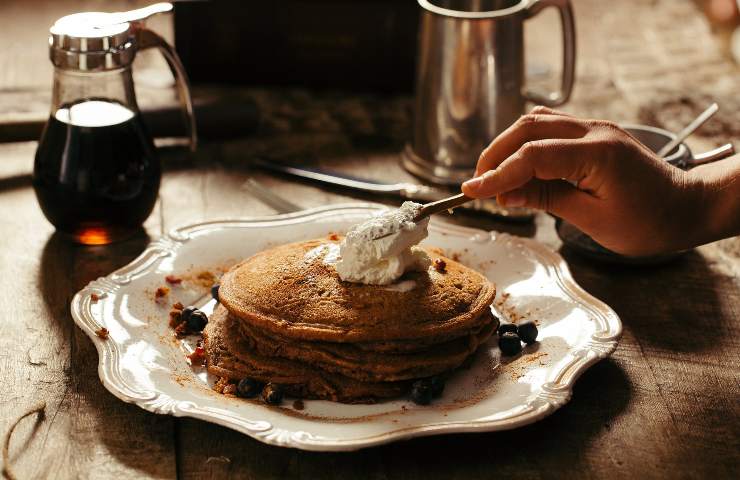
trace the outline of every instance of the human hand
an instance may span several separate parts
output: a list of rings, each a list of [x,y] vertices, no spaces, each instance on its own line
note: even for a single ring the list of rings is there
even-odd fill
[[[499,203],[506,207],[524,206],[545,210],[570,222],[604,246],[618,253],[629,255],[647,255],[687,248],[706,241],[707,232],[700,232],[702,213],[707,207],[708,197],[704,182],[662,160],[628,133],[612,122],[580,119],[542,107],[537,107],[529,114],[523,116],[489,145],[480,156],[475,177],[462,185],[462,191],[470,197],[481,198],[496,196]]]

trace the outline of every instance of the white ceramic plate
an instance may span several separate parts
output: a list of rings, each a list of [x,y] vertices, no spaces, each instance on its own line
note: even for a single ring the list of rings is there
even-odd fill
[[[227,426],[269,444],[321,451],[351,450],[418,436],[446,433],[511,429],[546,417],[569,400],[575,379],[591,365],[613,352],[621,333],[621,321],[610,308],[585,292],[574,282],[561,256],[532,240],[433,222],[426,244],[442,247],[447,254],[486,274],[499,288],[494,308],[505,319],[529,318],[539,323],[540,341],[515,358],[501,358],[494,338],[479,351],[471,367],[456,374],[448,383],[441,399],[428,406],[417,406],[405,398],[372,405],[347,405],[325,401],[306,401],[304,410],[295,409],[290,398],[280,407],[270,407],[257,400],[228,398],[211,390],[214,379],[201,367],[191,367],[185,357],[198,338],[175,340],[167,322],[169,307],[174,301],[197,305],[209,312],[213,305],[208,292],[208,271],[217,274],[240,259],[271,246],[341,232],[379,210],[380,206],[355,204],[314,209],[287,215],[249,219],[206,222],[185,226],[152,243],[138,258],[118,271],[92,282],[75,296],[70,307],[75,321],[95,343],[99,354],[99,376],[107,389],[121,399],[156,413],[193,417]],[[182,284],[173,286],[164,301],[154,302],[154,292],[170,273],[184,278]],[[111,333],[103,340],[94,333],[103,325]],[[92,293],[101,297],[93,302]]]

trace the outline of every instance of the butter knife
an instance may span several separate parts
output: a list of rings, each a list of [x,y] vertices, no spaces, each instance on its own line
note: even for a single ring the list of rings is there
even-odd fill
[[[326,185],[345,188],[350,190],[378,195],[395,197],[422,202],[430,202],[450,197],[450,190],[407,182],[387,183],[347,175],[331,171],[327,171],[320,169],[300,167],[259,159],[255,159],[252,164],[261,169]],[[526,208],[505,208],[498,205],[494,199],[476,199],[464,204],[460,208],[489,214],[515,221],[530,221],[534,215],[533,210]]]

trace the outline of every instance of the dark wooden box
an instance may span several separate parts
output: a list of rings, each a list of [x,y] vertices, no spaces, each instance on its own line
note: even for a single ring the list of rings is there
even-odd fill
[[[263,2],[226,0],[175,3],[175,38],[177,48],[193,83],[230,83],[256,85],[290,85],[363,91],[410,92],[413,88],[419,9],[415,0],[284,0]]]

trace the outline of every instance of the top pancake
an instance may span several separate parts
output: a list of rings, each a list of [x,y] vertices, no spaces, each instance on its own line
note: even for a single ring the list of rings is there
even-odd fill
[[[494,300],[495,288],[484,276],[427,248],[431,258],[442,258],[446,263],[445,273],[441,273],[430,267],[426,272],[407,272],[396,284],[385,286],[359,284],[341,281],[331,262],[324,261],[328,250],[338,248],[338,241],[317,239],[284,245],[260,252],[237,265],[223,276],[219,292],[219,301],[234,315],[256,327],[265,329],[288,338],[337,342],[380,342],[400,340],[424,340],[428,343],[435,343],[468,334],[485,318],[482,314]]]

